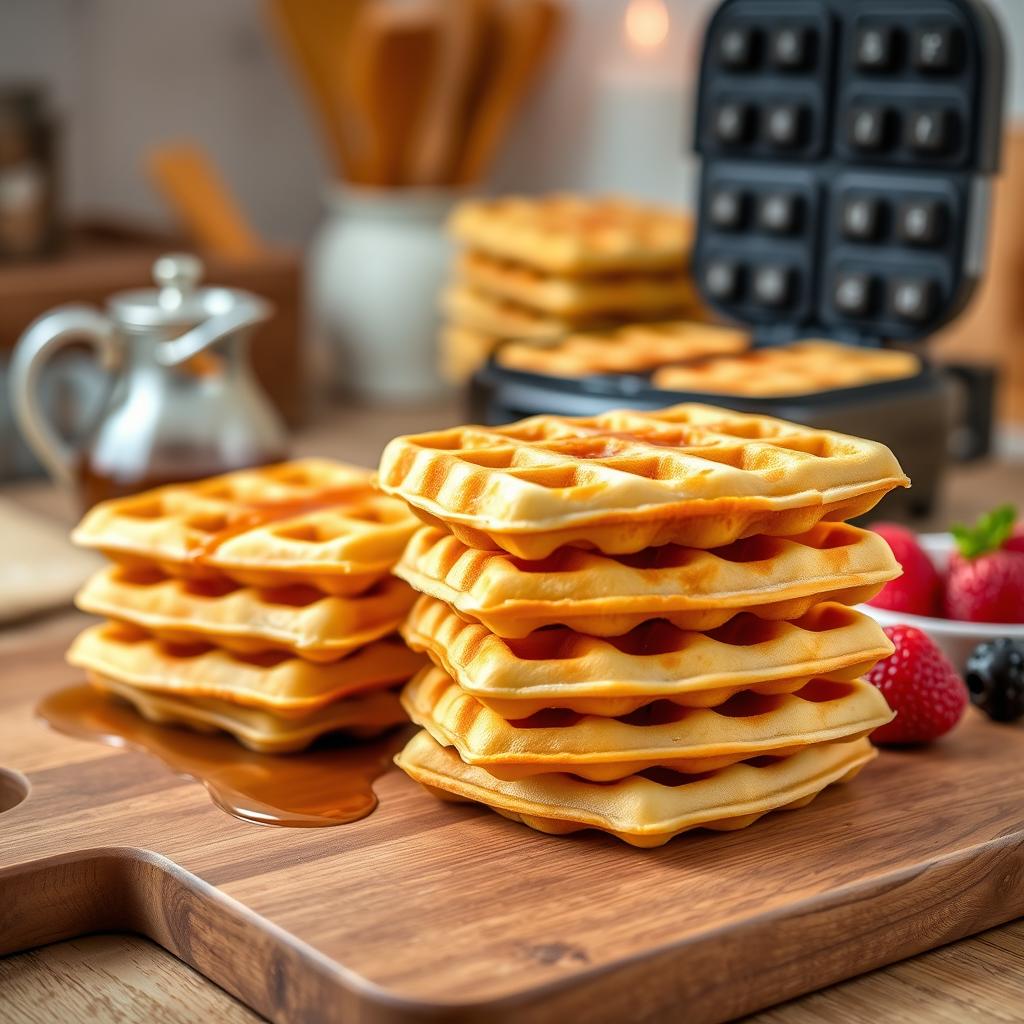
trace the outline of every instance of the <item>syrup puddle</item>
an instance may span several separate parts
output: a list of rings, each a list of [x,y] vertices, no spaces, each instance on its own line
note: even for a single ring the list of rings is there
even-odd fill
[[[411,730],[404,728],[372,741],[355,742],[337,738],[323,740],[305,752],[277,755],[262,754],[248,750],[225,733],[207,734],[147,721],[128,704],[82,683],[51,694],[38,705],[37,714],[56,730],[67,735],[140,751],[156,757],[174,772],[202,782],[216,806],[241,819],[262,824],[293,827],[320,827],[347,824],[369,815],[378,804],[372,783],[392,767],[392,758],[408,739]]]

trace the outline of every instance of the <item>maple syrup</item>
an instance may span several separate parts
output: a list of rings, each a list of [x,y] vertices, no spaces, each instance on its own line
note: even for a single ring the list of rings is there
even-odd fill
[[[202,262],[188,254],[170,254],[157,260],[152,271],[156,287],[119,293],[109,298],[107,315],[83,306],[63,306],[32,324],[17,344],[10,371],[15,414],[27,441],[57,481],[77,493],[85,509],[103,499],[137,493],[160,484],[202,478],[236,469],[282,460],[288,447],[285,427],[252,373],[248,352],[250,332],[273,314],[270,305],[255,295],[236,289],[200,285]],[[90,344],[110,375],[111,386],[91,428],[71,444],[55,430],[40,402],[36,384],[45,363],[65,344]]]
[[[284,519],[295,518],[331,508],[341,503],[373,495],[374,491],[370,485],[361,483],[331,488],[326,488],[298,499],[279,501],[247,501],[244,510],[234,522],[226,523],[213,530],[189,549],[186,560],[195,567],[202,566],[227,541],[243,533]]]
[[[198,480],[235,470],[281,461],[287,457],[285,448],[253,453],[252,459],[243,463],[198,459],[186,454],[176,459],[165,456],[162,467],[149,465],[136,474],[128,473],[123,470],[107,471],[97,466],[88,452],[76,462],[75,475],[80,508],[84,512],[100,502],[108,499],[127,496],[170,484]]]
[[[366,743],[327,738],[305,752],[278,755],[262,754],[247,749],[225,734],[208,734],[147,721],[127,703],[83,683],[50,694],[37,706],[37,714],[55,729],[67,735],[140,751],[155,757],[176,773],[201,781],[215,804],[240,819],[261,824],[295,827],[338,826],[369,816],[378,803],[372,784],[393,766],[392,758],[408,739],[412,728],[406,727]]]

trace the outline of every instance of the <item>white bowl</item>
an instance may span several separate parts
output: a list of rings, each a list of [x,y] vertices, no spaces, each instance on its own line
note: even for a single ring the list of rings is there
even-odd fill
[[[958,670],[963,671],[967,658],[979,643],[1005,637],[1024,640],[1024,624],[998,624],[967,622],[937,617],[911,615],[865,604],[859,608],[884,626],[903,624],[916,627],[929,634],[944,651]],[[922,547],[940,573],[945,576],[951,554],[954,549],[954,540],[949,533],[921,534],[918,539]]]

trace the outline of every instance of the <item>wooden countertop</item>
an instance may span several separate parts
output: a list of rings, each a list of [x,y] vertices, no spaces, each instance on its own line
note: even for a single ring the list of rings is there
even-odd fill
[[[241,1004],[148,940],[126,935],[100,935],[70,941],[0,960],[0,1020],[29,1024],[56,1019],[87,1019],[104,1022],[221,1020],[230,1023],[261,1019]],[[884,1021],[982,1022],[1020,1020],[1024,1014],[1024,921],[1019,921],[761,1013],[750,1020],[765,1024],[795,1024],[823,1020],[851,1024]],[[351,409],[333,416],[299,441],[298,451],[324,454],[371,465],[384,442],[396,433],[440,426],[457,418],[449,405],[426,408],[369,412]],[[968,517],[1000,501],[1017,499],[1024,506],[1024,473],[1019,466],[993,464],[957,470],[951,476],[942,519]],[[5,669],[10,672],[48,637],[67,631],[61,615],[24,624],[1,633]],[[6,490],[6,495],[46,515],[68,518],[69,508],[49,486],[26,485]],[[62,650],[53,649],[54,664],[62,659]]]

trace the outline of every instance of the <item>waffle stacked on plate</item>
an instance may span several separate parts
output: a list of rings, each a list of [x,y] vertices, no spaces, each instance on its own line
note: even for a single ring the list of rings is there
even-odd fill
[[[396,759],[408,774],[442,796],[479,801],[545,832],[562,833],[592,826],[639,846],[658,845],[689,828],[739,829],[774,809],[802,806],[828,785],[854,775],[874,754],[865,735],[892,717],[881,693],[859,678],[892,648],[875,622],[848,606],[871,596],[899,570],[881,539],[842,522],[871,508],[888,490],[909,483],[889,450],[875,442],[703,406],[683,405],[655,413],[614,412],[583,420],[538,416],[503,428],[465,427],[395,439],[384,451],[378,481],[384,491],[404,498],[426,523],[411,540],[394,571],[422,594],[402,632],[412,649],[426,652],[434,665],[415,677],[402,693],[407,712],[423,729]]]
[[[158,489],[100,504],[88,513],[72,536],[79,545],[101,551],[113,563],[90,579],[76,600],[82,609],[106,617],[106,622],[86,629],[72,644],[68,660],[86,670],[93,685],[130,700],[146,718],[232,733],[242,744],[264,752],[299,750],[324,732],[340,730],[359,736],[374,735],[404,720],[395,688],[420,668],[423,662],[393,634],[413,603],[413,591],[389,572],[417,524],[402,503],[374,491],[368,471],[323,460],[307,459]]]
[[[579,329],[666,318],[691,313],[697,308],[696,295],[687,268],[693,229],[688,219],[678,212],[645,206],[623,199],[553,195],[539,198],[515,197],[464,202],[454,213],[450,227],[454,239],[464,247],[456,262],[454,280],[442,299],[447,322],[442,338],[443,369],[449,378],[458,382],[470,376],[500,341],[512,338],[543,345]]]

